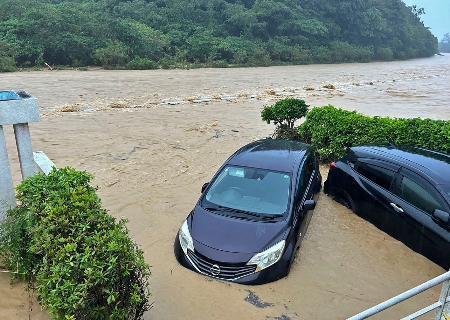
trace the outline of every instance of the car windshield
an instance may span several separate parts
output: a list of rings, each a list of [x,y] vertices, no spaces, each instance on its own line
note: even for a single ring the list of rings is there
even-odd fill
[[[244,167],[226,166],[217,177],[205,196],[203,205],[209,209],[213,209],[262,216],[282,216],[286,213],[289,202],[291,176],[286,173],[254,168]]]

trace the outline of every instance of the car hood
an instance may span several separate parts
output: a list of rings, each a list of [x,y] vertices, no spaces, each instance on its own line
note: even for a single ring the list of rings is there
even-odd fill
[[[288,227],[286,221],[269,222],[249,221],[222,215],[210,212],[197,205],[189,220],[192,238],[206,246],[218,250],[237,253],[258,253],[263,251],[273,244],[281,240],[287,232]]]

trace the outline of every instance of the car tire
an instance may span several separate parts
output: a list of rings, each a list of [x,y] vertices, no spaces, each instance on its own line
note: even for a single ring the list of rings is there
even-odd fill
[[[292,266],[294,262],[299,249],[299,246],[297,246],[291,242],[287,249],[285,254],[288,255],[289,259],[287,264],[286,276],[290,273]]]
[[[353,212],[357,213],[356,212],[356,208],[355,203],[351,197],[351,196],[346,193],[342,193],[337,199],[337,201]]]
[[[319,180],[318,180],[315,186],[315,188],[314,193],[316,194],[321,192],[322,188],[322,179],[321,179]]]

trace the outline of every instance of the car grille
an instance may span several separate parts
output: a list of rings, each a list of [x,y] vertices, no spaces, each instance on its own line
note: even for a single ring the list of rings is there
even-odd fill
[[[188,256],[197,269],[202,273],[216,278],[227,280],[235,280],[242,277],[252,274],[256,271],[256,265],[237,265],[220,263],[207,258],[203,256],[196,252],[188,251]]]

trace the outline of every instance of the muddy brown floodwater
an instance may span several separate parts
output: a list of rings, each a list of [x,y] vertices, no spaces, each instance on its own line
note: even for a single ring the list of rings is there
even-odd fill
[[[42,122],[31,126],[34,148],[45,151],[58,167],[71,166],[94,173],[104,205],[114,216],[127,218],[131,234],[144,250],[146,259],[152,266],[151,292],[155,307],[145,315],[145,319],[343,319],[444,272],[445,271],[321,194],[308,231],[289,276],[275,283],[252,287],[214,281],[180,267],[173,256],[173,243],[178,229],[200,195],[200,189],[232,152],[248,142],[269,135],[274,128],[260,121],[259,111],[263,105],[286,96],[302,97],[313,105],[334,104],[373,115],[450,119],[450,56],[401,62],[232,69],[206,69],[162,71],[83,71],[25,72],[0,75],[0,89],[21,88],[40,98],[43,116]],[[32,319],[48,319],[48,315],[24,289],[22,284],[11,285],[7,273],[0,273],[0,316],[1,320]],[[435,301],[440,291],[436,289],[383,314],[379,319],[395,319]],[[11,129],[6,130],[16,183],[19,170]],[[323,84],[335,84],[336,90],[323,89]],[[328,169],[323,167],[322,172],[325,177]]]

